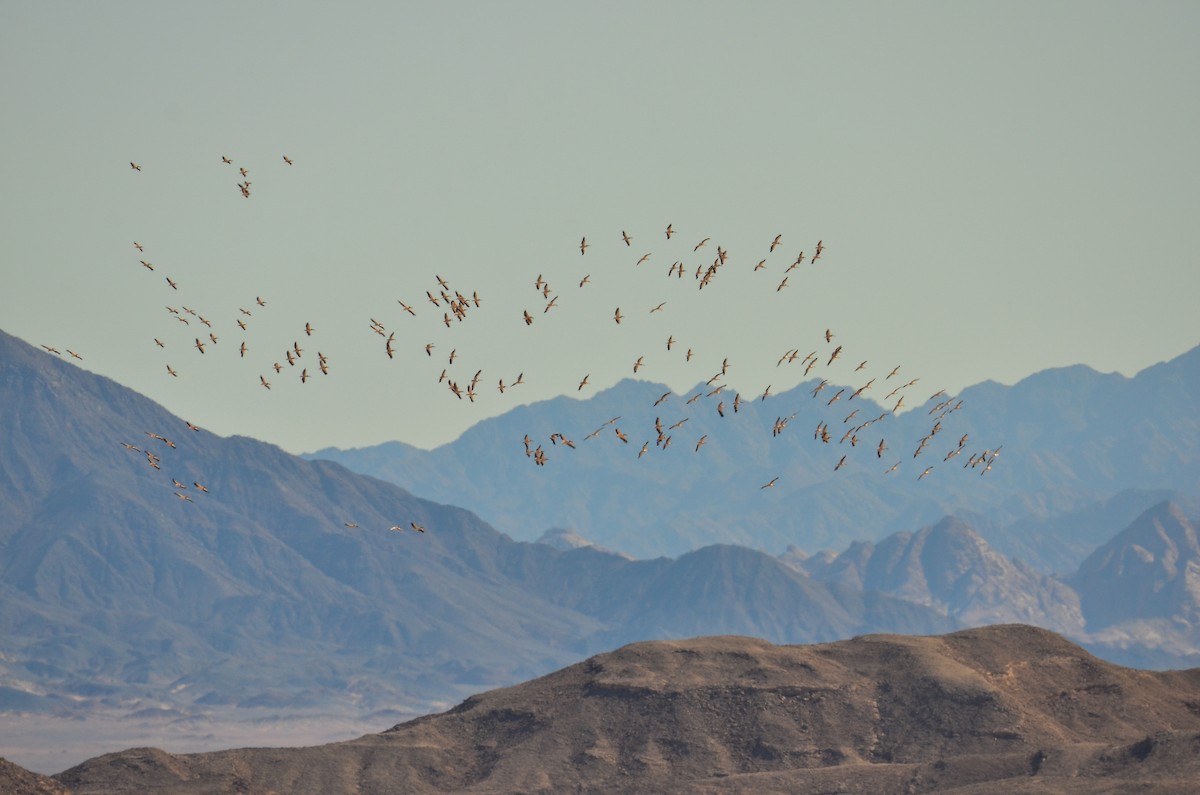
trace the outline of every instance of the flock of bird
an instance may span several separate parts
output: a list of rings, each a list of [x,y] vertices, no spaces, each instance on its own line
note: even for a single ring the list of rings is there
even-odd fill
[[[823,258],[826,247],[822,239],[793,258],[776,259],[785,242],[781,233],[763,242],[759,255],[737,258],[707,235],[691,246],[672,241],[681,233],[668,223],[658,238],[667,242],[669,263],[657,264],[657,252],[633,248],[635,237],[625,230],[597,244],[582,236],[578,248],[582,264],[595,259],[597,248],[605,251],[599,271],[586,267],[573,276],[553,276],[554,281],[566,280],[570,286],[561,292],[542,272],[530,281],[532,289],[523,307],[485,311],[478,287],[455,285],[438,273],[411,291],[414,296],[397,298],[396,321],[365,317],[364,332],[379,339],[380,355],[391,361],[403,355],[443,360],[436,383],[444,386],[447,399],[477,403],[486,390],[483,366],[468,365],[468,351],[449,331],[484,313],[531,329],[539,330],[574,303],[587,304],[593,286],[611,275],[613,263],[627,258],[628,270],[646,280],[660,279],[661,290],[713,289],[727,272],[777,274],[764,289],[779,294]],[[840,400],[848,411],[819,421],[812,433],[815,443],[836,448],[830,459],[833,473],[845,469],[856,450],[878,462],[884,475],[899,471],[906,455],[884,466],[884,454],[893,448],[881,426],[900,411],[920,379],[899,377],[900,366],[867,379],[866,373],[851,386],[834,386],[832,367],[849,354],[828,328],[808,354],[791,346],[778,357],[776,368],[800,368],[805,379],[815,370],[820,379],[810,395],[830,414]],[[152,337],[155,347],[172,355],[163,365],[168,378],[181,378],[182,339],[195,356],[211,356],[217,350],[235,350],[239,359],[249,358],[251,325],[269,313],[267,298],[247,295],[232,318],[209,317],[181,301],[187,288],[171,275],[161,274],[170,302],[164,306],[170,329]],[[680,398],[686,416],[666,423],[659,415],[635,448],[638,460],[656,450],[666,452],[696,410],[712,411],[722,421],[732,421],[747,402],[773,400],[771,385],[748,397],[725,383],[733,363],[726,356],[696,394]],[[317,348],[317,326],[307,321],[289,345],[254,360],[267,365],[256,373],[258,387],[271,391],[286,376],[302,385],[331,373],[331,358]],[[644,348],[631,355],[630,367],[635,376],[649,370],[654,347],[688,363],[703,357],[672,332],[660,338],[634,340]],[[909,458],[914,461],[926,453],[950,417],[964,405],[941,389],[922,402],[931,403],[928,431],[920,437]],[[984,474],[991,470],[1001,447],[967,451],[969,435],[963,433],[938,463],[921,466],[917,481],[929,477],[937,466],[964,455],[963,467]],[[613,330],[638,312],[667,319],[680,299],[661,295],[637,308],[631,300],[612,307],[608,322]],[[551,449],[580,450],[566,433],[557,430],[544,439],[522,438],[523,454],[537,467],[548,465]],[[619,445],[631,445],[632,427],[620,427],[616,416],[583,437],[586,442],[607,434]],[[526,383],[526,373],[493,374],[487,379],[501,396]],[[251,198],[250,171],[221,155],[220,167],[237,167],[239,195]],[[174,495],[183,502],[209,490],[196,481],[191,488],[171,477]],[[862,418],[868,391],[884,391],[882,412]],[[771,425],[772,438],[781,437],[801,411],[778,415]],[[161,273],[143,244],[134,240],[138,263],[149,273]],[[582,393],[592,385],[591,372],[585,372],[560,391]],[[148,465],[159,471],[162,459],[153,452],[122,441],[127,449],[145,455]],[[709,435],[702,433],[685,441],[694,454],[701,454]],[[672,409],[670,390],[654,401],[652,408]],[[388,529],[426,532],[415,521]],[[775,488],[782,476],[777,474],[758,488]],[[149,431],[147,436],[175,448],[166,437]],[[241,336],[235,345],[221,342],[226,334]],[[865,359],[852,370],[851,378],[869,366]],[[43,345],[48,352],[61,356],[59,348]],[[65,351],[77,360],[84,358],[70,348]],[[141,172],[141,164],[130,162],[131,170]],[[390,328],[390,322],[417,325]]]

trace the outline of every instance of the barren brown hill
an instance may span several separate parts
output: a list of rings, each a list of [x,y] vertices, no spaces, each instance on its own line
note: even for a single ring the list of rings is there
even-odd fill
[[[144,748],[98,757],[55,776],[78,795],[109,793],[358,793],[673,792],[890,793],[954,792],[1069,793],[1126,792],[1191,793],[1200,779],[1200,671],[1144,672],[1103,662],[1054,633],[1022,625],[1004,625],[928,637],[873,635],[822,645],[778,646],[756,639],[733,636],[635,643],[517,686],[475,695],[447,713],[427,716],[357,740],[309,748],[260,748],[182,756]]]
[[[53,779],[25,769],[3,758],[0,758],[0,793],[7,795],[69,795],[69,791],[62,785]]]

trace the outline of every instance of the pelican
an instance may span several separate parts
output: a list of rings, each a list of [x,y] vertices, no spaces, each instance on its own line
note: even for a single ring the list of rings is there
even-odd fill
[[[623,229],[622,234],[622,238],[627,247],[631,245],[631,237]]]

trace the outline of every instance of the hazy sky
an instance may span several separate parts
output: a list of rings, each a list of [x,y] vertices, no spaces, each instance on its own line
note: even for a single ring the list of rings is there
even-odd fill
[[[587,395],[633,373],[684,390],[731,362],[726,382],[745,392],[780,391],[804,380],[798,365],[775,366],[783,352],[844,348],[841,360],[819,374],[845,383],[901,365],[902,373],[951,392],[989,378],[1009,384],[1045,368],[1077,363],[1130,374],[1199,344],[1200,104],[1192,87],[1200,73],[1200,5],[1193,3],[354,3],[162,3],[7,2],[0,37],[0,330],[82,356],[81,366],[113,378],[216,433],[252,435],[295,452],[402,440],[426,447],[447,442],[480,419],[556,394]],[[448,328],[424,292],[441,292],[435,276],[482,303]],[[444,367],[462,389],[482,369],[476,403],[457,399],[438,378]],[[719,244],[729,257],[702,291],[693,272],[712,263]],[[801,249],[809,257],[819,239],[826,250],[779,282]],[[371,321],[396,334],[392,360]],[[251,197],[241,196],[239,167],[247,168]],[[295,341],[304,352],[294,366],[284,356]],[[534,287],[539,274],[552,286],[548,298]],[[317,351],[327,356],[329,376],[318,373]],[[526,380],[501,395],[499,381]]]

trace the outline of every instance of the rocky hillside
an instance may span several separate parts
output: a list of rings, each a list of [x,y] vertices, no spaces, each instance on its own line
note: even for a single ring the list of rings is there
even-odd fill
[[[935,637],[869,636],[816,646],[779,646],[741,636],[632,644],[521,685],[474,696],[447,712],[410,721],[381,734],[314,748],[234,750],[187,756],[143,748],[99,757],[55,776],[78,795],[161,792],[184,794],[251,792],[315,795],[458,792],[518,793],[597,792],[981,793],[998,791],[1050,793],[1184,793],[1200,776],[1200,670],[1154,673],[1108,665],[1053,633],[1021,625],[1004,625]]]

